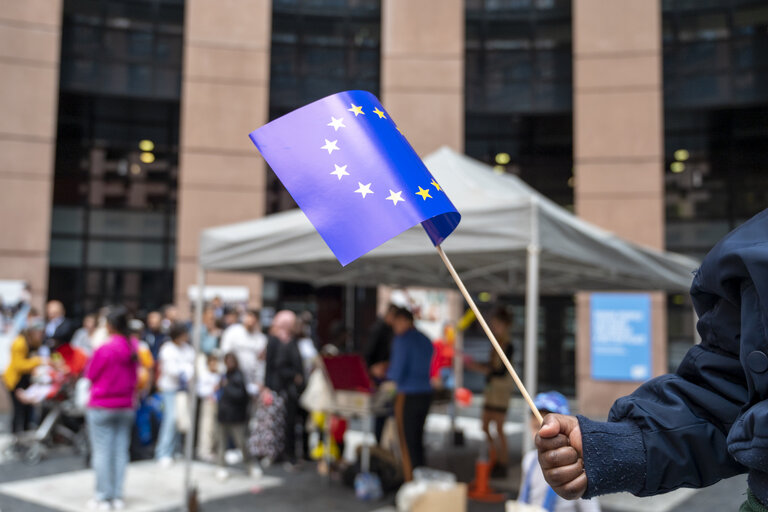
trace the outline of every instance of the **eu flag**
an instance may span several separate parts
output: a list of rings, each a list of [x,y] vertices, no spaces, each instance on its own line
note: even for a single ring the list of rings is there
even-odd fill
[[[265,159],[340,262],[345,265],[420,222],[434,244],[439,245],[458,225],[461,216],[376,97],[365,91],[346,91],[319,100],[289,113],[252,132],[250,137]]]

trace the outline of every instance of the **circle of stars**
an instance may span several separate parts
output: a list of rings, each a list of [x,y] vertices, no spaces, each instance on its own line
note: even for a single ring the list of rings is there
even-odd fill
[[[401,202],[406,202],[402,190],[396,191],[389,189],[389,195],[384,200],[392,201],[392,205],[395,206]],[[369,195],[374,194],[371,183],[364,184],[358,180],[358,188],[353,192],[360,194],[363,200]],[[344,176],[351,176],[347,169],[348,165],[344,165],[334,164],[334,170],[328,174],[337,176],[338,181],[341,181]],[[342,150],[338,146],[338,139],[334,140],[325,139],[325,144],[319,148],[325,150],[331,155],[335,151]],[[344,123],[344,117],[337,118],[331,115],[331,120],[326,126],[332,127],[336,133],[341,129],[347,127]],[[421,198],[424,202],[433,198],[429,187],[425,188],[419,185],[418,191],[413,193]],[[356,119],[359,115],[365,115],[362,105],[356,105],[352,102],[347,110],[352,113]],[[378,117],[373,119],[388,119],[385,112],[377,107],[374,107],[372,111]],[[442,191],[441,187],[433,178],[429,184],[436,191]],[[403,133],[396,125],[395,127],[399,133]]]

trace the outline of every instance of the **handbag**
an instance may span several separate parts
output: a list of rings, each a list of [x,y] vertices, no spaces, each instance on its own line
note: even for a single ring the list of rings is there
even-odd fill
[[[85,411],[90,401],[91,389],[92,384],[90,380],[84,377],[76,380],[74,391],[74,403],[76,408],[81,411]]]
[[[308,411],[329,411],[333,404],[333,392],[322,368],[317,368],[310,374],[306,388],[298,400],[301,407]]]

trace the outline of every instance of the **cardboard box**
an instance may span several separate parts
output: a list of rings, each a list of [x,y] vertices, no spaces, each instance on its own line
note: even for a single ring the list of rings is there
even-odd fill
[[[412,509],[412,512],[467,512],[467,485],[463,483],[457,483],[456,486],[449,490],[430,490],[419,497]]]

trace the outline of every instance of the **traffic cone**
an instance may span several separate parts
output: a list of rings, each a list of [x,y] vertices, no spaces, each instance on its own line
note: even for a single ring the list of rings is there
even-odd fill
[[[475,465],[475,479],[470,483],[468,491],[468,497],[473,500],[492,503],[503,502],[506,498],[505,494],[496,492],[489,486],[490,474],[495,462],[495,457],[491,457],[489,461],[485,455],[485,450],[483,450]]]

